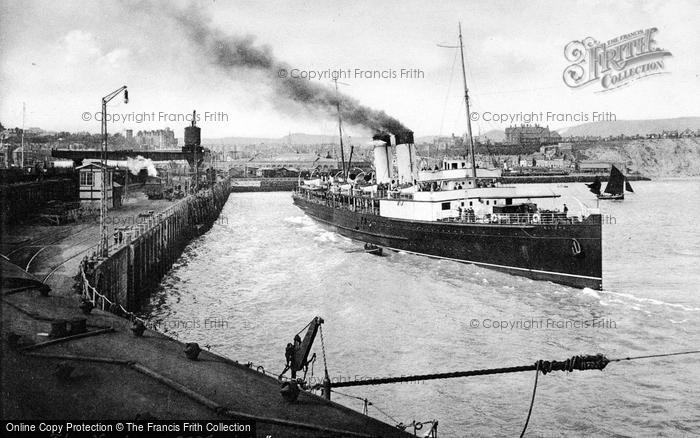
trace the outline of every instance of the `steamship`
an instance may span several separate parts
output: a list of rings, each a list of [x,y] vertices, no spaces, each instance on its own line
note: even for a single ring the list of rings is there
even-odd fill
[[[548,189],[499,184],[500,170],[476,167],[470,121],[467,116],[467,131],[470,161],[444,159],[440,168],[419,170],[413,131],[381,132],[373,135],[374,175],[351,174],[344,168],[341,177],[323,177],[312,180],[300,181],[293,194],[293,202],[312,218],[330,227],[343,236],[370,244],[365,248],[383,248],[472,264],[520,276],[581,288],[602,289],[602,222],[599,210],[582,206],[578,214],[572,214],[557,194]],[[470,114],[466,77],[464,81],[466,114]],[[392,163],[395,149],[396,173]],[[463,44],[460,29],[460,50]]]

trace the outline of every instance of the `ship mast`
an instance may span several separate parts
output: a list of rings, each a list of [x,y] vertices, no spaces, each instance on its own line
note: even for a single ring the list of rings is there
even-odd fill
[[[342,121],[340,107],[340,100],[338,90],[338,84],[337,79],[334,79],[336,94],[336,100],[338,116],[339,131],[340,143],[341,159],[342,165],[342,174],[344,179],[347,179],[344,157],[344,151],[342,131]]]
[[[466,78],[466,74],[462,39],[461,22],[459,24],[459,38],[462,67],[464,91],[465,104],[466,108],[467,127],[468,143],[468,152],[471,157],[472,175],[473,179],[477,177],[476,172],[474,145],[471,124],[471,115],[470,111],[468,90]]]

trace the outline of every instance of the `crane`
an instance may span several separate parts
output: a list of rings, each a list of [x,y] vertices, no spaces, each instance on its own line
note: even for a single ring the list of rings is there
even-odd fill
[[[285,368],[279,376],[280,380],[287,370],[291,370],[291,378],[296,380],[296,373],[307,368],[310,361],[308,358],[313,343],[321,325],[325,321],[320,317],[316,316],[306,327],[308,328],[303,340],[299,335],[303,330],[296,334],[292,343],[288,343],[285,350],[285,355],[286,363]]]
[[[282,382],[280,393],[285,400],[289,402],[295,402],[300,392],[300,388],[306,388],[305,378],[308,365],[314,361],[316,356],[315,352],[309,360],[309,354],[317,333],[321,331],[321,342],[323,347],[323,335],[321,325],[325,321],[316,315],[306,327],[296,334],[292,343],[288,343],[285,350],[285,355],[286,363],[285,368],[278,378],[280,381],[287,370],[291,370],[291,379],[287,381]],[[330,400],[330,380],[325,360],[325,347],[324,349],[324,370],[323,393]],[[296,373],[301,370],[304,370],[304,378],[296,379]],[[305,329],[307,329],[306,333],[303,339],[299,336]]]

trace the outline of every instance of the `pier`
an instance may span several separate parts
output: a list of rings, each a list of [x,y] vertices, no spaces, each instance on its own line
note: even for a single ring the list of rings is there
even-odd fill
[[[139,217],[138,223],[116,228],[109,241],[108,256],[95,257],[98,226],[94,223],[61,227],[18,227],[18,231],[34,236],[29,241],[21,235],[11,236],[3,245],[3,251],[14,264],[3,259],[2,296],[1,415],[5,418],[100,421],[112,419],[143,420],[182,418],[202,420],[230,420],[255,422],[257,436],[338,437],[411,436],[402,430],[303,390],[297,400],[291,403],[281,396],[279,380],[250,362],[250,358],[228,358],[208,351],[204,345],[195,357],[188,353],[187,339],[174,339],[149,326],[139,332],[134,323],[139,320],[133,313],[148,297],[189,242],[209,229],[217,219],[230,193],[228,178],[174,203],[140,200],[111,215],[124,222]]]
[[[20,291],[3,283],[2,318],[2,417],[10,418],[95,421],[112,419],[145,420],[181,418],[207,420],[243,420],[255,422],[257,436],[338,437],[409,436],[405,432],[316,395],[302,391],[296,403],[283,400],[277,379],[251,367],[244,361],[240,362],[203,350],[195,360],[188,358],[185,343],[148,329],[138,337],[132,331],[130,321],[98,308],[85,315],[75,295],[59,295],[56,290],[44,297],[38,287],[27,287]]]
[[[112,302],[119,303],[129,311],[135,311],[157,285],[187,244],[194,238],[209,230],[219,214],[229,195],[228,180],[224,180],[211,187],[189,196],[160,212],[146,215],[143,221],[117,230],[110,240],[109,254],[107,258],[86,261],[86,267],[92,284]]]

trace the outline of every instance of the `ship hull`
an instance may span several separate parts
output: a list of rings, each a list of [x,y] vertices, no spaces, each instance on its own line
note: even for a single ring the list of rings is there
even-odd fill
[[[624,200],[624,194],[610,194],[604,193],[606,194],[601,194],[597,195],[597,199],[602,200]]]
[[[293,202],[312,218],[332,228],[343,236],[394,250],[408,252],[435,258],[454,260],[537,280],[545,280],[577,288],[602,289],[602,224],[599,215],[591,215],[581,224],[515,225],[412,221],[388,218],[373,214],[356,212],[345,208],[336,208],[295,195]]]

